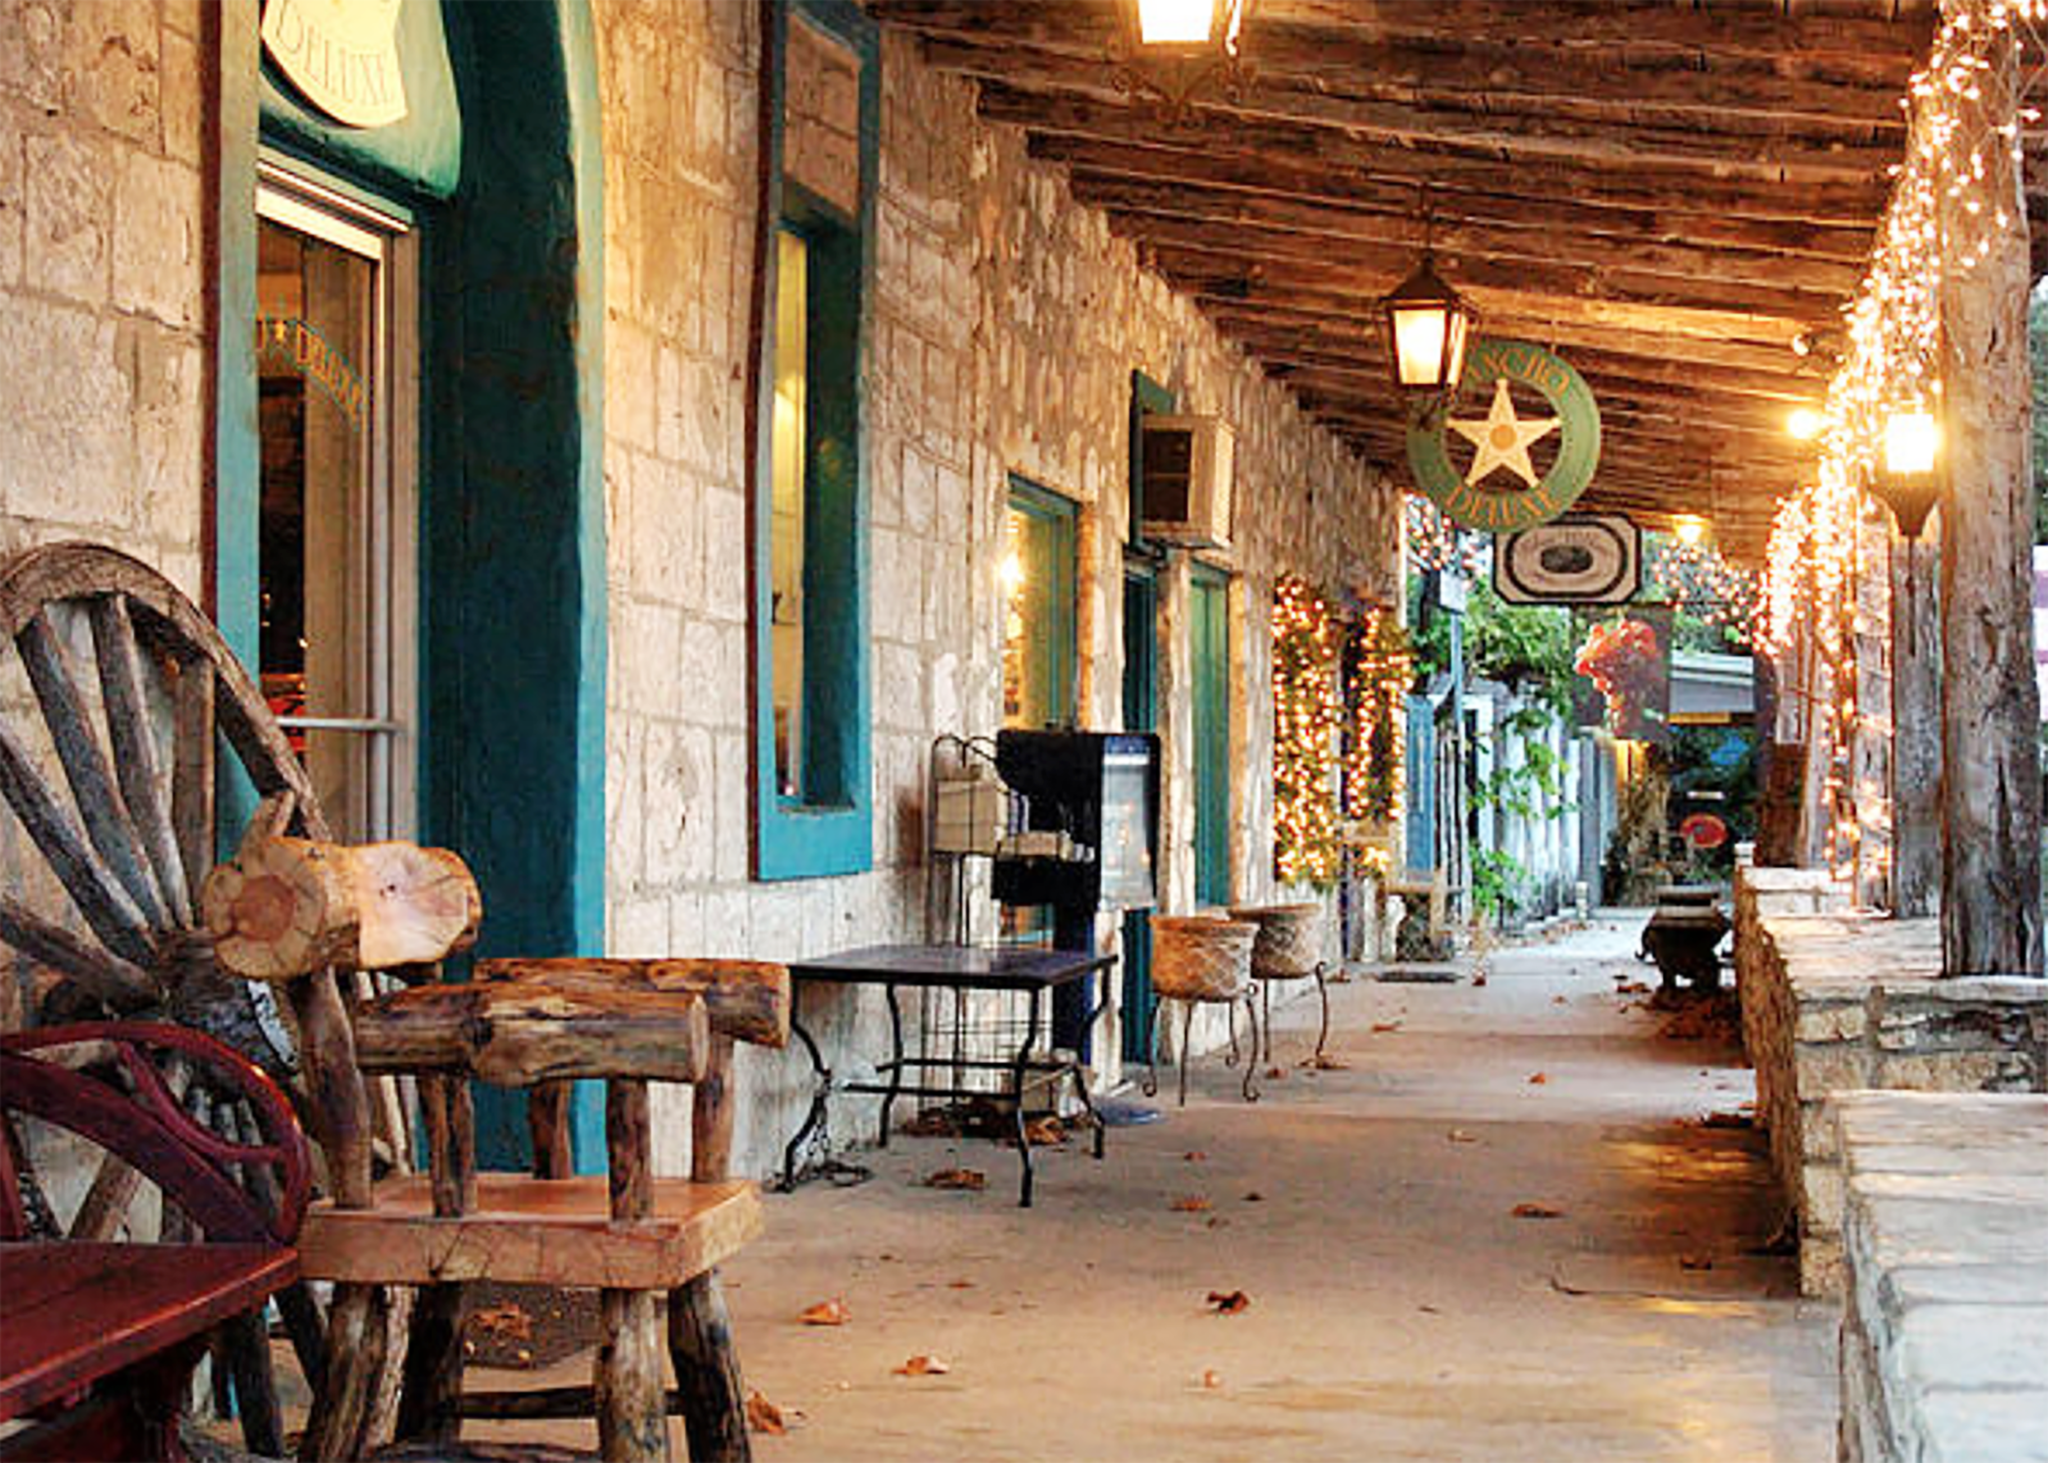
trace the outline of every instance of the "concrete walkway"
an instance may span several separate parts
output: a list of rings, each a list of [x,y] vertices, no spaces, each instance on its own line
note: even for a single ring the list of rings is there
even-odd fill
[[[1496,952],[1485,987],[1353,983],[1335,988],[1337,1069],[1267,1082],[1264,1101],[1247,1107],[1218,1058],[1200,1062],[1188,1107],[1151,1126],[1115,1130],[1101,1165],[1080,1144],[1042,1156],[1036,1209],[1016,1209],[1014,1156],[979,1140],[899,1139],[863,1187],[812,1186],[768,1201],[768,1234],[725,1271],[748,1382],[791,1416],[788,1435],[756,1439],[763,1463],[941,1460],[1629,1460],[1824,1460],[1833,1458],[1835,1309],[1796,1300],[1789,1262],[1756,1254],[1780,1218],[1756,1135],[1698,1123],[1749,1101],[1751,1083],[1730,1052],[1656,1038],[1658,1018],[1616,994],[1616,977],[1645,978],[1631,958],[1640,918],[1608,921],[1557,943]],[[1277,1055],[1284,1061],[1307,1050],[1313,999],[1284,1013]],[[987,1173],[984,1192],[936,1191],[918,1180],[954,1165]],[[839,1328],[799,1324],[805,1306],[840,1297],[851,1318]],[[944,1359],[944,1375],[900,1376],[894,1370],[920,1354]],[[1245,1292],[1250,1306],[1227,1316],[1207,1305],[1209,1292]],[[1557,1218],[1516,1218],[1517,1204],[1548,1205]]]

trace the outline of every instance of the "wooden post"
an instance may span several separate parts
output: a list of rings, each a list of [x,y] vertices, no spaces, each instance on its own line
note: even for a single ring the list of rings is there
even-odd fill
[[[1943,970],[1948,975],[2041,973],[2039,707],[2031,640],[2031,551],[2033,528],[2027,302],[2030,282],[2028,226],[2017,166],[2010,149],[1988,134],[1978,155],[1985,172],[1976,188],[1937,188],[1937,219],[1944,263],[1939,298],[1947,492],[1942,504],[1943,750]],[[2018,127],[2018,41],[2009,28],[1989,40],[1991,64],[1976,75],[1981,112],[1963,132]],[[1950,0],[1978,10],[1984,0]]]
[[[1919,542],[1894,536],[1892,547],[1892,723],[1891,791],[1893,832],[1892,910],[1900,918],[1924,917],[1936,913],[1941,882],[1941,648],[1935,577],[1939,548],[1930,553],[1925,543],[1938,532],[1939,516],[1930,521]]]
[[[396,1428],[397,1440],[453,1443],[459,1435],[464,1365],[462,1348],[467,1288],[459,1282],[422,1286],[415,1297]],[[417,1079],[427,1138],[432,1199],[436,1216],[457,1217],[475,1209],[477,1193],[473,1097],[466,1077],[431,1072]]]
[[[751,1457],[744,1413],[744,1388],[731,1335],[730,1319],[715,1268],[670,1291],[667,1340],[692,1463],[744,1463]],[[734,1047],[733,1037],[722,1033],[713,1036],[706,1071],[693,1090],[692,1177],[695,1182],[714,1182],[729,1177],[734,1112],[730,1092]]]
[[[595,1361],[595,1390],[601,1456],[609,1463],[649,1463],[669,1457],[662,1354],[657,1313],[658,1291],[605,1288],[599,1295],[603,1336]],[[615,1221],[645,1220],[653,1211],[649,1093],[645,1079],[612,1078],[606,1082],[606,1130],[611,1217]]]

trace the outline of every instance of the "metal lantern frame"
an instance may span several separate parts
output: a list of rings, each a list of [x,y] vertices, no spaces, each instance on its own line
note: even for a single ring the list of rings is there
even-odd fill
[[[1426,248],[1416,269],[1380,303],[1385,320],[1389,373],[1395,385],[1409,398],[1431,407],[1443,405],[1456,390],[1473,333],[1475,315],[1468,302],[1436,271],[1433,253]],[[1400,320],[1404,315],[1436,312],[1443,317],[1433,379],[1414,382],[1403,380]]]
[[[1940,500],[1942,481],[1939,435],[1925,467],[1902,468],[1893,461],[1889,439],[1895,421],[1907,416],[1932,415],[1918,408],[1911,411],[1894,412],[1886,421],[1887,441],[1881,449],[1869,479],[1869,491],[1889,508],[1902,537],[1916,542],[1923,531],[1928,517]],[[1936,420],[1934,428],[1938,435],[1939,425]]]

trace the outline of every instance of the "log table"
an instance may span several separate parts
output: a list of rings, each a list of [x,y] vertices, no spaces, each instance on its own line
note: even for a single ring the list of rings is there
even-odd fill
[[[898,1098],[992,1099],[1009,1113],[1021,1160],[1020,1207],[1032,1206],[1034,1165],[1023,1115],[1024,1091],[1034,1076],[1054,1083],[1071,1076],[1080,1100],[1094,1121],[1093,1156],[1104,1156],[1104,1133],[1076,1057],[1035,1054],[1049,991],[1112,967],[1117,957],[1086,952],[1029,947],[882,945],[856,949],[790,964],[794,981],[841,985],[880,985],[886,993],[891,1033],[890,1055],[875,1064],[875,1082],[837,1082],[827,1067],[817,1042],[793,1013],[789,1027],[810,1056],[816,1080],[811,1109],[785,1149],[783,1190],[798,1182],[798,1158],[814,1133],[825,1130],[830,1092],[835,1090],[881,1096],[879,1143],[888,1146],[892,1108]],[[1012,1056],[1002,1059],[906,1055],[900,992],[904,989],[1005,992],[1026,995],[1028,1012]],[[1008,1078],[1006,1085],[993,1092],[967,1088],[959,1082],[905,1081],[906,1074],[933,1070],[998,1073]],[[1083,1030],[1092,1025],[1105,1006],[1098,998],[1083,1018]]]

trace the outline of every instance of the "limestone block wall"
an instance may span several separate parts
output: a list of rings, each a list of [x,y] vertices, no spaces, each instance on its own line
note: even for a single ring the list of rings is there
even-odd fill
[[[1029,159],[1020,133],[980,122],[971,85],[926,70],[911,42],[885,35],[874,309],[864,373],[871,560],[875,869],[859,876],[762,885],[748,874],[744,420],[755,198],[757,12],[752,6],[596,0],[606,176],[606,469],[612,638],[608,746],[608,942],[615,953],[742,953],[775,959],[924,934],[923,787],[928,745],[938,733],[991,734],[1000,723],[1003,521],[1012,473],[1077,503],[1081,723],[1119,725],[1130,379],[1136,368],[1178,393],[1183,410],[1222,413],[1237,430],[1237,508],[1232,555],[1234,893],[1245,900],[1272,896],[1270,602],[1283,572],[1389,599],[1398,593],[1398,491],[1301,416],[1290,400],[1139,262],[1098,211],[1076,204],[1057,169]],[[1161,719],[1167,746],[1164,889],[1170,909],[1193,903],[1184,555],[1162,574]],[[763,1173],[809,1102],[809,1075],[799,1057],[743,1052],[739,1165]],[[823,990],[802,1007],[836,1071],[851,1073],[886,1040],[878,993]],[[687,1096],[670,1094],[658,1109],[660,1164],[684,1163]],[[872,1133],[860,1106],[834,1104],[835,1141]],[[1099,1076],[1116,1075],[1114,1022],[1097,1040]],[[990,934],[993,907],[981,899],[979,934]]]
[[[2036,1096],[1856,1092],[1836,1097],[1828,1113],[1846,1176],[1840,1456],[1847,1463],[1901,1463],[1925,1459],[1967,1459],[1974,1463],[2013,1463],[2048,1456],[2048,1388],[2040,1364],[2048,1342],[2048,1099]]]
[[[1771,880],[1793,871],[1741,870],[1738,876],[1737,962],[1746,1045],[1757,1072],[1759,1120],[1768,1127],[1773,1163],[1798,1221],[1802,1290],[1815,1296],[1840,1293],[1844,1170],[1825,1104],[1837,1093],[1857,1089],[1957,1092],[2048,1092],[2048,982],[2016,977],[1941,978],[1938,928],[1933,920],[1901,921],[1847,913],[1762,913],[1774,898],[1799,900],[1837,897],[1819,889],[1771,891]]]
[[[201,484],[207,355],[204,344],[201,6],[186,0],[132,0],[119,4],[60,4],[29,0],[0,9],[0,423],[0,554],[56,538],[86,536],[112,541],[157,566],[194,595],[200,590]]]
[[[36,543],[81,537],[111,542],[158,567],[195,598],[201,591],[202,478],[208,356],[204,339],[201,5],[165,0],[66,5],[32,0],[0,7],[0,558]],[[54,889],[21,889],[17,882],[42,860],[26,854],[16,820],[0,814],[0,880],[33,905],[57,898]],[[0,951],[0,1030],[19,1027],[29,1010],[27,965]],[[25,684],[0,684],[0,715],[27,698]]]

